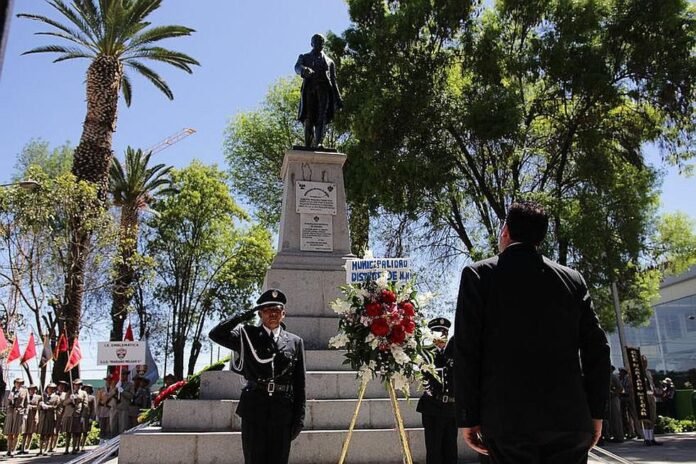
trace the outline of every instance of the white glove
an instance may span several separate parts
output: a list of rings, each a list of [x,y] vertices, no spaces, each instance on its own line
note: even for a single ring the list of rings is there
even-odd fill
[[[71,394],[70,398],[73,400],[76,400],[78,397],[79,396],[75,394]]]
[[[42,410],[46,410],[48,409],[47,405],[42,403],[41,405],[40,403],[40,406]]]
[[[118,387],[118,393],[123,393],[123,391],[124,391],[122,387]]]
[[[11,392],[10,392],[7,399],[11,402],[14,398],[14,394]]]

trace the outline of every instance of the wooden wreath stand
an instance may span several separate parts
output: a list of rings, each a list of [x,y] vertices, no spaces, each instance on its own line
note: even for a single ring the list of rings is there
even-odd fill
[[[391,378],[386,384],[386,388],[389,394],[398,434],[402,448],[404,464],[413,464],[412,456],[398,402],[396,392]],[[338,464],[344,464],[346,458],[357,419],[368,382],[362,382],[359,390],[358,399],[355,411],[352,417],[348,432],[343,444],[341,453]]]

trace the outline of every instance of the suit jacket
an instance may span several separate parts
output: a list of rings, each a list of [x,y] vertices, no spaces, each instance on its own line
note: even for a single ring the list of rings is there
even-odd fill
[[[425,374],[423,383],[425,391],[418,403],[417,407],[417,411],[423,414],[450,418],[455,417],[455,412],[454,401],[455,397],[454,376],[454,343],[451,339],[443,350],[437,350],[435,354],[433,364],[440,376],[440,380],[427,373]],[[447,396],[448,402],[442,402],[443,396]]]
[[[321,58],[319,64],[314,53],[310,52],[299,56],[294,69],[297,74],[303,77],[303,82],[301,90],[301,100],[298,115],[298,121],[304,122],[307,115],[307,92],[308,80],[320,78],[330,84],[329,101],[329,108],[327,114],[327,122],[331,121],[335,113],[335,107],[341,100],[340,92],[337,84],[335,63],[327,55],[321,52]],[[325,74],[321,76],[314,76],[310,78],[305,78],[303,72],[305,68],[309,68],[318,73]]]
[[[244,315],[219,324],[209,334],[210,339],[221,345],[239,353],[243,350],[244,354],[241,373],[248,381],[258,383],[267,383],[272,380],[277,384],[292,385],[292,394],[277,391],[272,395],[248,386],[243,389],[237,411],[241,418],[252,422],[269,423],[299,427],[303,425],[305,414],[305,370],[303,342],[301,338],[281,328],[276,343],[262,326],[246,325],[238,325]],[[263,360],[273,357],[273,362],[259,363],[256,358]],[[242,334],[242,328],[247,333],[249,340]],[[252,346],[257,356],[251,351]]]
[[[467,266],[462,273],[455,319],[456,408],[458,427],[481,426],[483,432],[490,436],[511,435],[522,432],[543,432],[547,431],[592,432],[592,418],[603,419],[609,393],[610,371],[609,345],[595,314],[585,281],[579,273],[543,257],[533,247],[523,244],[513,244],[498,256]]]

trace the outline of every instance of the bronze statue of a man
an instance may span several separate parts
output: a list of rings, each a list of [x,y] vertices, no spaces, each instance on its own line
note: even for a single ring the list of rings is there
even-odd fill
[[[327,124],[332,120],[336,109],[340,109],[343,105],[336,79],[336,71],[334,62],[322,51],[326,40],[321,34],[314,34],[311,39],[312,52],[300,55],[295,65],[295,72],[303,78],[301,97],[298,120],[304,124],[305,142],[305,148],[312,148],[321,147],[325,133]]]

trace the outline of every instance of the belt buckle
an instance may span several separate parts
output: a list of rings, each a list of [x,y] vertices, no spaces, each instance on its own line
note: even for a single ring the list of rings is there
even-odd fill
[[[442,402],[447,403],[449,402],[449,396],[447,395],[443,395],[442,398]]]
[[[275,383],[272,381],[267,384],[267,389],[266,389],[270,397],[271,396],[272,396],[275,390]]]

